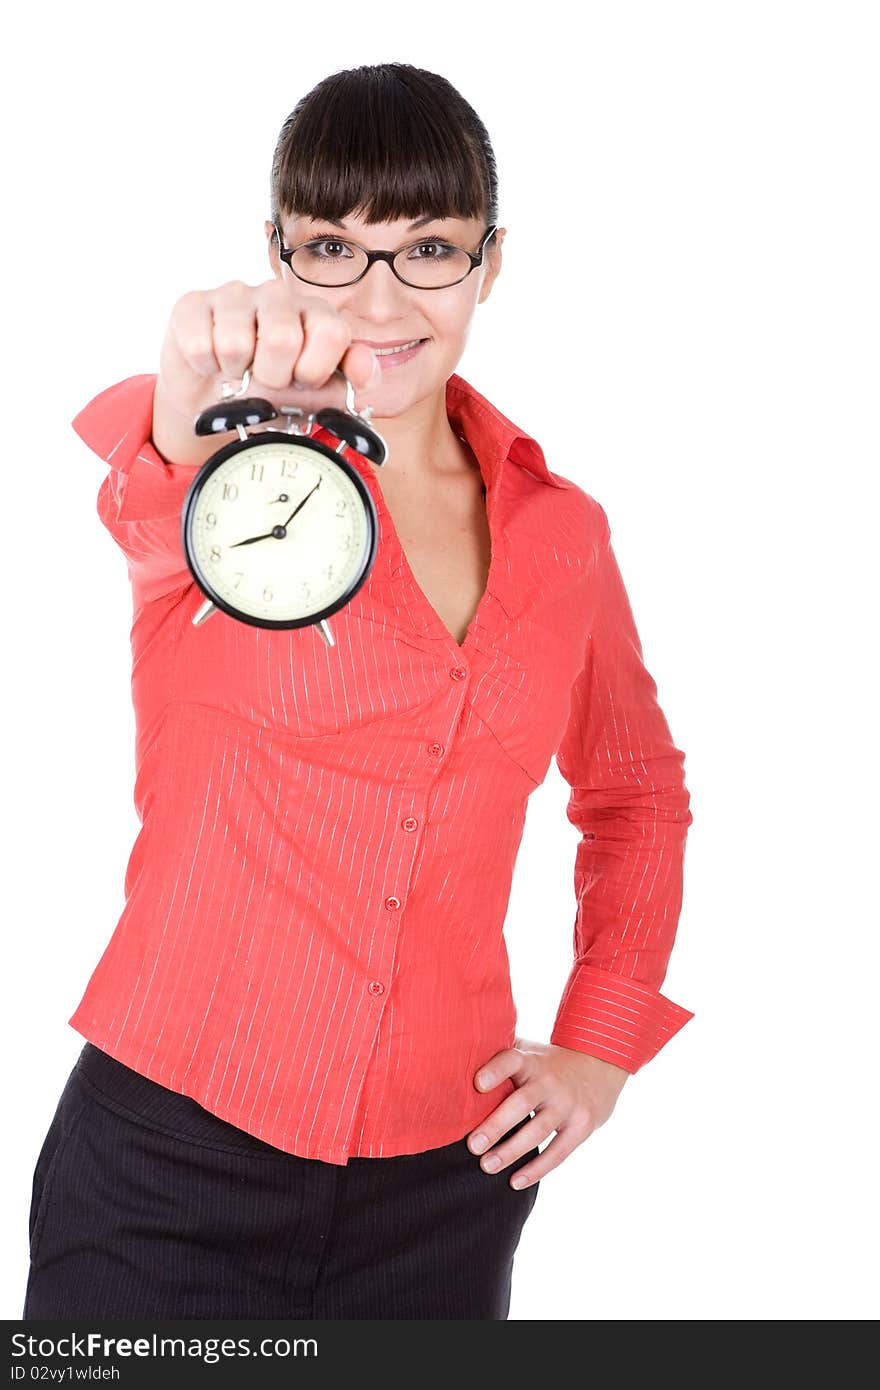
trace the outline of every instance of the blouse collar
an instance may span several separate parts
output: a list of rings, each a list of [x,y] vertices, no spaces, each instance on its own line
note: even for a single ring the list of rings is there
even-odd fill
[[[508,459],[544,483],[560,488],[572,488],[571,481],[554,474],[548,468],[543,451],[535,439],[518,427],[462,377],[453,373],[447,381],[446,392],[447,414],[450,420],[457,425],[483,466],[487,466],[495,475]]]

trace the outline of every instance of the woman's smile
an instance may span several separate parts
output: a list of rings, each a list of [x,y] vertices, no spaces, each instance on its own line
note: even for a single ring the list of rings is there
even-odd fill
[[[380,348],[371,343],[371,345],[383,371],[398,367],[413,359],[429,339],[424,338],[411,340],[404,344]]]
[[[428,340],[422,339],[416,341],[414,346],[403,348],[387,349],[383,351],[375,350],[380,362],[382,372],[394,369],[414,359]]]

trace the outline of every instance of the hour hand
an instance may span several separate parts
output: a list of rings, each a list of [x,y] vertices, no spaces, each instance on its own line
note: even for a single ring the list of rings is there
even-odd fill
[[[272,531],[256,536],[248,538],[236,543],[232,543],[229,548],[237,548],[237,547],[251,544],[261,540],[273,537],[277,528]]]

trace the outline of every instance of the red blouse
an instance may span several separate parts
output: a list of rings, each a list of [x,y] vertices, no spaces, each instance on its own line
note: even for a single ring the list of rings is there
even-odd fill
[[[138,375],[103,390],[72,421],[76,433],[110,466],[96,496],[99,518],[125,554],[133,594],[132,691],[136,722],[135,804],[141,824],[127,863],[123,911],[69,1024],[116,1059],[283,1151],[344,1165],[350,1156],[384,1157],[442,1146],[471,1132],[515,1087],[510,1077],[488,1094],[473,1085],[477,1067],[515,1041],[516,1020],[503,927],[529,794],[543,781],[553,756],[572,789],[566,815],[581,833],[574,864],[574,959],[549,1040],[637,1071],[693,1016],[660,993],[681,908],[685,838],[692,819],[683,769],[647,670],[602,507],[574,483],[549,471],[541,447],[456,374],[447,382],[447,415],[477,457],[485,483],[492,556],[487,588],[462,644],[456,642],[414,579],[369,462],[349,448],[345,455],[370,487],[380,521],[378,555],[365,585],[332,619],[333,648],[313,628],[263,630],[217,612],[197,628],[190,621],[205,599],[183,560],[180,511],[195,469],[166,463],[150,442],[155,375]]]

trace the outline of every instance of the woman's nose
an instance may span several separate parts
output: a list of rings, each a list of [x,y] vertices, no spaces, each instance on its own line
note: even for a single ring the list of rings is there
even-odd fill
[[[412,291],[397,278],[391,266],[385,261],[375,261],[370,267],[361,280],[351,287],[351,302],[357,302],[360,311],[366,317],[385,308],[409,304]]]

